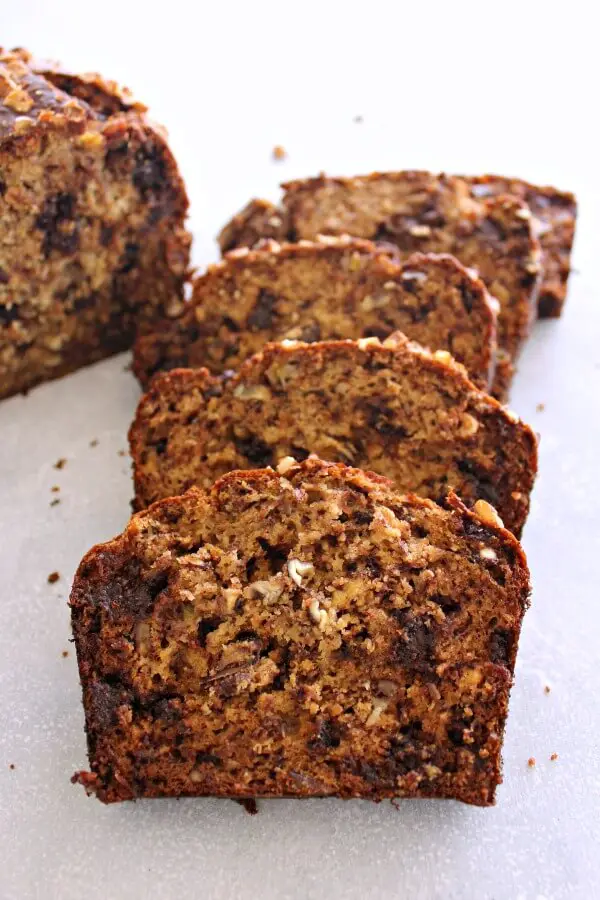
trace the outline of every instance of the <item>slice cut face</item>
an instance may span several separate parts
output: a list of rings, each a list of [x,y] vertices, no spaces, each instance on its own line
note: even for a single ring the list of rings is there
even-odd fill
[[[347,467],[309,460],[280,474],[268,470],[230,473],[206,493],[193,489],[181,497],[164,500],[134,517],[121,536],[88,552],[77,571],[70,602],[83,692],[90,770],[74,777],[105,802],[159,796],[287,797],[445,797],[483,806],[491,804],[501,777],[501,745],[522,617],[529,600],[529,576],[523,552],[512,534],[467,510],[453,494],[444,508],[412,496],[402,496],[385,480]]]
[[[480,498],[496,507],[506,526],[519,535],[526,517],[537,465],[536,439],[530,429],[469,381],[464,371],[444,352],[431,355],[399,334],[382,343],[377,338],[332,342],[272,344],[246,362],[234,377],[212,377],[207,370],[180,369],[158,375],[141,401],[129,434],[136,492],[135,506],[140,509],[160,498],[178,494],[193,486],[207,487],[228,470],[275,466],[282,457],[306,458],[309,454],[375,471],[392,479],[398,488],[437,500],[453,488],[469,506]]]
[[[100,76],[74,76],[33,62],[25,51],[0,52],[0,78],[4,90],[0,105],[0,399],[19,392],[130,347],[136,331],[148,328],[156,320],[176,313],[182,305],[184,284],[188,274],[190,236],[184,226],[188,204],[186,191],[162,130],[148,121],[143,107]]]
[[[436,175],[421,171],[400,171],[345,178],[323,176],[285,183],[281,208],[270,207],[261,201],[253,201],[224,228],[220,236],[221,247],[225,250],[259,239],[262,227],[269,236],[277,236],[273,222],[279,222],[279,238],[283,240],[314,240],[318,234],[332,235],[347,234],[392,244],[404,256],[416,251],[453,254],[465,265],[478,271],[491,294],[499,301],[498,338],[499,353],[494,393],[499,396],[506,393],[520,348],[528,334],[536,309],[541,265],[540,246],[534,231],[529,208],[521,198],[507,194],[478,198],[473,194],[468,180],[458,176]]]
[[[139,338],[134,350],[134,371],[144,385],[156,371],[181,367],[205,366],[215,373],[238,369],[244,361],[270,341],[292,339],[307,341],[386,336],[398,330],[434,350],[447,350],[465,365],[476,385],[489,390],[495,369],[495,307],[482,282],[449,255],[413,254],[403,265],[370,242],[353,239],[333,238],[322,242],[280,245],[269,241],[260,250],[234,252],[195,281],[193,297],[181,316],[163,324],[155,332]]]

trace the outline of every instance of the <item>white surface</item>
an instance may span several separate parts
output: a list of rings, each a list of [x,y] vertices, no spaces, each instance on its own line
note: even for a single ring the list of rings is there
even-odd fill
[[[68,781],[73,771],[86,765],[82,710],[66,600],[74,569],[87,547],[120,531],[127,518],[131,490],[128,459],[119,455],[139,392],[122,356],[0,405],[0,465],[2,616],[0,635],[0,898],[119,900],[123,898],[430,898],[545,899],[600,897],[598,608],[600,401],[600,268],[597,258],[600,188],[596,140],[597,30],[585,12],[591,3],[422,4],[409,12],[394,5],[225,3],[209,10],[184,4],[40,2],[3,3],[2,40],[127,82],[168,127],[192,196],[195,262],[200,266],[217,256],[213,238],[221,224],[252,195],[276,196],[279,179],[326,171],[351,174],[379,168],[422,167],[513,173],[577,190],[581,210],[570,298],[564,319],[540,324],[525,350],[511,405],[542,434],[540,471],[524,541],[534,580],[533,604],[525,621],[505,745],[505,778],[495,809],[479,810],[448,802],[402,802],[400,806],[328,801],[262,803],[255,818],[230,801],[159,801],[104,807]],[[290,153],[284,164],[271,162],[271,148],[281,142]],[[45,579],[55,569],[62,575],[54,586]],[[59,456],[69,460],[60,472],[52,467]]]

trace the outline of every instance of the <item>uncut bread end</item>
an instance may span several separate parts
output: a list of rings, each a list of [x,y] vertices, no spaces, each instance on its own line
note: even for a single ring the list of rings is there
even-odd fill
[[[484,806],[492,804],[501,778],[501,745],[522,617],[528,603],[529,577],[523,552],[512,534],[467,510],[454,495],[444,507],[396,491],[386,480],[347,467],[309,460],[280,474],[267,470],[229,473],[207,493],[194,489],[180,497],[161,501],[133,518],[122,535],[89,551],[78,569],[70,599],[86,720],[90,770],[74,777],[104,802],[160,796],[283,797],[441,797]]]
[[[26,51],[0,52],[0,397],[6,397],[130,347],[136,332],[145,330],[157,319],[177,313],[182,306],[183,288],[188,272],[190,237],[184,226],[188,203],[185,189],[163,132],[146,118],[143,107],[100,76],[75,76],[35,63]]]
[[[246,362],[235,376],[216,377],[203,370],[180,369],[158,375],[142,398],[130,432],[137,509],[195,485],[206,488],[228,470],[275,466],[283,456],[303,460],[310,454],[370,470],[391,478],[399,489],[438,500],[452,489],[470,506],[479,498],[495,506],[506,526],[519,535],[526,519],[537,466],[537,445],[531,429],[474,385],[447,353],[430,354],[398,333],[382,343],[376,337],[357,341],[272,344]]]

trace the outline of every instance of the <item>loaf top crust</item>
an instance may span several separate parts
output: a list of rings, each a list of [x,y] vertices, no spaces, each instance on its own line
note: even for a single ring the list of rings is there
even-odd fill
[[[169,498],[134,516],[122,535],[89,551],[78,569],[70,600],[83,691],[91,770],[75,777],[105,802],[148,796],[212,795],[229,796],[451,797],[479,805],[491,804],[501,776],[500,748],[522,616],[529,600],[529,577],[525,559],[517,540],[490,518],[485,503],[479,514],[469,511],[452,495],[443,509],[429,501],[399,494],[385,479],[340,465],[310,460],[279,473],[268,470],[229,473],[205,493],[194,489],[179,498]]]

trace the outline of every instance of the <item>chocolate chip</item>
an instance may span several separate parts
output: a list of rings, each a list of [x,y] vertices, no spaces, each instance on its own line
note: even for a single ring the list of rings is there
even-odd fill
[[[461,610],[461,606],[460,603],[454,599],[440,594],[436,594],[429,597],[430,601],[435,603],[440,606],[440,607],[446,616],[451,615]]]
[[[299,340],[309,343],[319,341],[321,338],[321,328],[317,321],[303,326]]]
[[[470,314],[473,310],[474,303],[476,299],[476,293],[474,290],[463,283],[460,287],[461,300],[466,311]]]
[[[114,233],[114,226],[102,224],[100,231],[100,242],[103,247],[107,246],[111,243]]]
[[[6,181],[5,183],[4,179],[0,178],[0,197],[2,197],[5,195],[7,188]]]
[[[497,485],[490,480],[489,472],[474,461],[468,458],[457,461],[457,467],[462,474],[467,476],[469,482],[471,483],[474,496],[478,498],[483,499],[495,507],[500,506]]]
[[[244,438],[235,438],[234,441],[237,451],[248,459],[250,463],[260,468],[267,467],[273,463],[273,450],[262,439],[255,435],[251,434]]]
[[[207,764],[218,767],[221,767],[223,763],[221,757],[211,753],[207,752],[199,752],[196,754],[195,765]]]
[[[161,455],[165,453],[167,446],[168,442],[168,438],[160,438],[154,445],[154,450],[157,455]]]
[[[139,245],[135,243],[131,243],[127,242],[125,246],[124,252],[121,258],[119,268],[119,272],[125,274],[129,272],[138,264],[139,258]]]
[[[277,298],[264,289],[261,289],[253,309],[247,318],[247,327],[253,329],[263,330],[271,328],[275,314],[275,309]]]
[[[6,284],[10,281],[9,276],[0,266],[0,284]]]
[[[274,575],[281,571],[288,558],[291,548],[285,545],[277,546],[271,545],[268,540],[258,537],[257,542],[265,554],[269,567],[270,572]]]
[[[512,635],[507,629],[501,628],[497,628],[492,634],[490,638],[490,655],[491,661],[497,664],[508,666],[510,662],[511,653],[513,641]]]
[[[366,510],[358,510],[353,513],[352,518],[355,524],[360,525],[367,525],[371,523],[373,519],[373,512]]]
[[[42,250],[46,258],[55,250],[65,255],[73,254],[79,247],[79,228],[77,224],[67,230],[63,227],[64,223],[74,221],[76,214],[76,198],[72,193],[61,192],[47,198],[44,206],[34,222],[35,228],[43,232]]]
[[[8,307],[0,304],[0,324],[4,325],[8,325],[15,321],[19,319],[19,307],[15,305]]]
[[[392,653],[394,660],[398,665],[417,671],[428,671],[434,663],[435,637],[430,623],[421,618],[415,618],[409,609],[402,610],[392,610],[392,615],[402,627],[399,635],[395,640],[392,647]]]
[[[159,149],[156,145],[148,143],[136,150],[134,168],[132,176],[132,182],[146,200],[152,195],[161,192],[168,183],[167,179],[165,162]]]
[[[383,405],[369,403],[366,404],[367,414],[367,425],[383,436],[400,440],[408,437],[408,431],[401,425],[395,424],[391,421],[395,415],[394,411]]]
[[[342,737],[340,728],[334,720],[328,719],[320,719],[316,737],[309,742],[310,748],[325,748],[327,749],[339,747]]]
[[[200,620],[198,624],[197,629],[197,639],[200,646],[205,648],[206,644],[206,639],[209,634],[216,630],[222,623],[224,619],[214,616]]]

